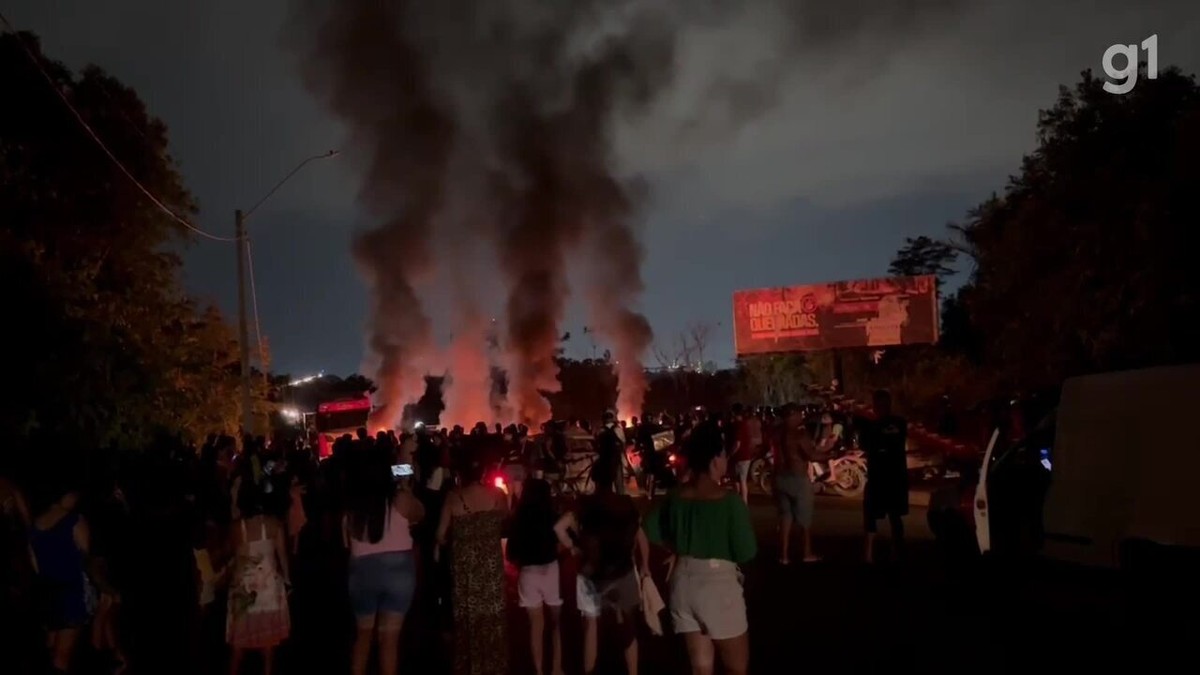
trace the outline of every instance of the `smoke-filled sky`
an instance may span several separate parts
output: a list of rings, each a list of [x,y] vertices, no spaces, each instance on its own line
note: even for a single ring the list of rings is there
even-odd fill
[[[554,53],[585,61],[631,30],[667,31],[671,48],[669,68],[620,81],[629,87],[643,79],[650,91],[620,90],[608,118],[603,139],[615,172],[635,209],[620,219],[632,227],[645,255],[641,271],[645,288],[637,305],[663,343],[694,321],[715,325],[709,355],[720,363],[732,359],[730,308],[732,290],[878,275],[906,236],[941,234],[944,225],[1002,186],[1033,144],[1037,110],[1052,104],[1059,84],[1074,82],[1085,67],[1099,72],[1101,55],[1112,42],[1135,43],[1158,33],[1161,64],[1200,70],[1200,8],[1190,2],[979,0],[840,1],[730,0],[579,2],[580,7],[626,6],[625,12],[580,11],[533,14],[536,0],[452,1],[439,4],[529,17],[525,26],[544,34],[547,21],[572,20],[571,40]],[[295,16],[296,0],[202,2],[20,0],[1,3],[10,22],[40,35],[46,53],[74,68],[94,62],[135,88],[171,131],[172,150],[201,206],[200,226],[222,234],[232,233],[232,211],[253,204],[302,158],[333,148],[344,149],[340,158],[311,164],[250,220],[259,310],[278,370],[298,374],[357,371],[364,359],[373,300],[352,252],[357,234],[381,225],[379,207],[360,197],[377,148],[355,136],[355,123],[314,83],[308,32],[317,16]],[[451,334],[463,295],[473,297],[478,320],[505,316],[509,298],[492,249],[445,225],[429,240],[430,254],[440,260],[456,255],[453,270],[434,265],[425,304],[437,341]],[[197,242],[185,255],[188,288],[231,312],[235,308],[234,253],[227,243]],[[422,48],[443,55],[443,74],[480,59],[476,43],[458,44],[488,22],[455,25],[443,16],[430,19]],[[564,307],[570,353],[589,356],[593,347],[581,328],[595,319],[585,297],[590,271],[568,262],[573,297]],[[373,99],[400,101],[398,90],[375,91],[362,82],[351,93],[365,106]],[[487,73],[475,73],[477,80],[437,84],[465,96],[488,84]],[[403,54],[378,53],[380,71],[402,72]],[[392,240],[397,252],[372,252],[416,267],[403,240]],[[480,187],[466,181],[442,186],[452,202]],[[648,5],[659,6],[652,29],[635,20]],[[449,219],[467,224],[479,215],[473,203]],[[461,123],[483,124],[490,112],[481,112]],[[523,251],[509,238],[509,262]]]

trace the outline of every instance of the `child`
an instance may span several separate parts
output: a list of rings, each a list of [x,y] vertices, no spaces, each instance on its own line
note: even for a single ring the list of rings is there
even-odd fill
[[[530,619],[530,637],[533,661],[537,675],[543,675],[544,610],[549,619],[549,628],[552,634],[552,675],[562,675],[560,614],[562,604],[558,556],[558,543],[554,528],[557,518],[552,499],[550,484],[542,479],[526,480],[515,514],[511,534],[507,544],[507,557],[519,570],[518,590],[520,606],[526,609]]]
[[[291,554],[294,556],[298,554],[300,537],[300,532],[307,523],[306,513],[304,507],[303,498],[307,491],[306,487],[303,483],[300,476],[292,473],[289,494],[289,503],[287,515],[287,523]]]
[[[201,666],[199,672],[212,672],[212,668],[208,666],[212,651],[204,646],[211,643],[210,638],[223,634],[224,617],[217,613],[216,605],[228,577],[228,566],[226,562],[226,547],[217,525],[201,516],[197,518],[193,528],[192,544],[196,583],[198,618],[192,637],[192,649]]]
[[[273,673],[273,653],[275,648],[287,638],[290,632],[290,620],[287,598],[290,582],[284,527],[277,519],[265,513],[266,495],[254,483],[243,483],[237,501],[243,519],[233,526],[231,547],[237,554],[230,578],[226,638],[232,648],[231,675],[239,674],[246,649],[262,652],[264,660],[263,672],[267,675]]]
[[[217,597],[217,593],[227,579],[228,568],[218,528],[212,521],[202,520],[196,524],[193,534],[193,553],[195,564],[197,582],[198,604],[202,614],[206,616]]]

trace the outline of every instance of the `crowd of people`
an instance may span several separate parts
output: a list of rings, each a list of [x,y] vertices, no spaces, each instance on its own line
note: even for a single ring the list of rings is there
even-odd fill
[[[749,638],[740,567],[757,555],[757,544],[747,505],[749,464],[760,457],[773,463],[773,491],[780,515],[780,564],[790,564],[793,529],[800,529],[800,561],[812,561],[813,469],[855,438],[868,455],[869,479],[864,509],[869,559],[876,521],[887,518],[899,540],[907,507],[903,419],[891,414],[890,398],[879,392],[873,418],[852,420],[832,411],[789,405],[780,410],[735,408],[726,416],[695,410],[673,418],[620,422],[610,413],[594,431],[584,421],[548,425],[534,436],[524,426],[429,429],[343,436],[324,460],[306,443],[267,443],[263,438],[212,436],[198,449],[171,438],[141,453],[100,452],[83,472],[59,471],[0,480],[5,599],[0,631],[11,644],[13,672],[82,672],[78,655],[87,653],[86,672],[156,672],[138,661],[155,634],[184,633],[173,671],[245,673],[248,661],[268,675],[276,670],[275,649],[292,637],[297,573],[331,550],[343,559],[341,582],[355,627],[348,667],[353,674],[401,672],[405,659],[400,648],[406,617],[419,615],[437,625],[454,674],[510,673],[505,562],[516,572],[516,602],[527,617],[529,657],[536,675],[562,673],[569,657],[587,673],[596,672],[602,642],[617,644],[628,673],[637,673],[639,626],[663,633],[662,608],[670,631],[683,636],[693,673],[747,673]],[[593,434],[596,450],[587,493],[564,500],[548,479],[566,451],[564,439],[571,431]],[[572,588],[583,636],[581,654],[563,654],[563,588]],[[524,466],[520,486],[500,486],[489,479],[497,465],[514,457]],[[219,630],[229,648],[226,663],[216,664],[209,640]],[[186,547],[187,565],[164,564],[158,552]],[[631,472],[651,499],[643,507],[628,495]],[[665,573],[651,574],[651,550],[667,560]],[[654,499],[655,485],[669,480],[675,484],[664,499]],[[680,469],[671,469],[667,455],[683,457]]]

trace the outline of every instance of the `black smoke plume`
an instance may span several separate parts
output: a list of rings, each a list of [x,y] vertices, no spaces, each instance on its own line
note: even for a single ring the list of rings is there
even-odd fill
[[[890,20],[905,21],[956,2],[851,0],[845,3],[775,0],[296,0],[290,38],[301,55],[307,84],[349,129],[352,148],[366,160],[361,199],[378,226],[356,240],[354,253],[371,288],[373,302],[368,345],[384,406],[379,423],[394,424],[404,404],[419,396],[425,368],[441,359],[417,289],[436,264],[453,270],[453,252],[430,251],[432,236],[443,227],[463,227],[446,216],[448,199],[473,201],[471,212],[488,214],[468,228],[491,245],[507,293],[501,342],[508,379],[508,406],[521,421],[536,425],[551,414],[543,393],[557,389],[557,354],[569,294],[568,273],[577,262],[588,272],[585,293],[595,327],[613,346],[620,387],[619,409],[623,415],[639,414],[646,381],[640,361],[652,338],[648,321],[635,310],[642,286],[635,202],[613,154],[614,124],[647,113],[676,73],[676,44],[681,32],[697,26],[718,27],[757,11],[774,27],[779,52],[756,75],[712,77],[706,106],[730,108],[731,123],[745,122],[772,105],[788,64],[806,55],[808,41],[825,50],[845,37],[888,32]],[[483,387],[488,378],[454,372],[481,367],[473,336],[448,354],[450,381]],[[473,328],[490,309],[464,300],[455,323]],[[459,391],[457,395],[475,409],[485,394]]]

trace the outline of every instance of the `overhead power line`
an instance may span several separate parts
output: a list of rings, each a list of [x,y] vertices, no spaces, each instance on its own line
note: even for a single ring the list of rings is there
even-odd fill
[[[17,37],[17,41],[24,53],[84,130],[112,162],[129,180],[148,199],[165,214],[193,233],[215,241],[231,242],[236,241],[236,237],[228,237],[212,234],[190,223],[168,207],[145,187],[124,165],[107,146],[81,115],[64,93],[54,82],[43,66],[40,59],[27,47],[14,26],[1,12],[0,21]]]

